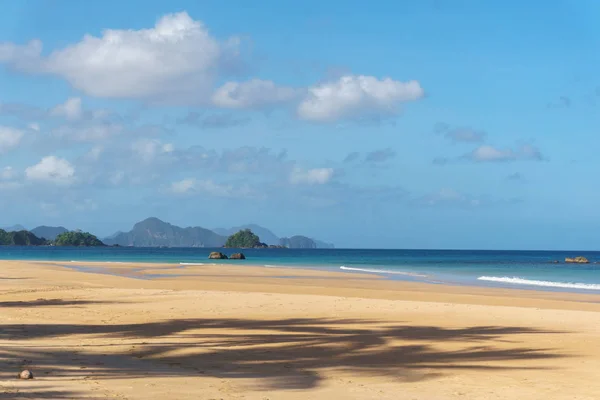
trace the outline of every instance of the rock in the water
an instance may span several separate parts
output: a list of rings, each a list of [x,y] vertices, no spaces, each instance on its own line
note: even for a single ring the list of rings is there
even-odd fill
[[[590,261],[586,258],[581,256],[578,256],[574,258],[566,258],[565,261],[567,263],[575,263],[588,264],[589,262]]]
[[[228,259],[228,257],[224,254],[220,252],[211,252],[209,256],[209,259]]]
[[[246,258],[244,254],[242,253],[234,253],[229,257],[230,259],[245,260]]]
[[[19,375],[19,379],[33,379],[33,373],[29,370],[23,370]]]

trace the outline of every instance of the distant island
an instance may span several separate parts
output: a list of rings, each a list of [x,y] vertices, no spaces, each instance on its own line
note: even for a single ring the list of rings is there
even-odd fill
[[[333,244],[328,243],[301,235],[296,235],[289,237],[279,237],[267,228],[254,224],[243,225],[227,229],[223,228],[209,229],[197,226],[193,227],[180,227],[153,217],[136,223],[128,233],[120,231],[108,237],[101,239],[87,232],[73,231],[61,226],[39,226],[29,231],[19,224],[0,231],[0,245],[18,245],[27,246],[31,245],[80,246],[105,246],[142,247],[191,247],[214,248],[225,247],[248,248],[334,248]]]
[[[222,228],[210,229],[197,226],[193,227],[180,227],[161,220],[155,217],[151,217],[137,223],[133,227],[129,232],[118,232],[102,240],[106,245],[116,245],[132,247],[193,247],[214,248],[225,247],[229,237],[237,233],[248,229],[259,238],[261,245],[247,246],[242,247],[277,247],[300,248],[334,248],[332,244],[327,243],[304,236],[294,236],[290,238],[303,238],[291,241],[285,238],[280,238],[268,229],[254,224],[249,224],[227,229]]]
[[[68,232],[70,231],[64,232],[58,235],[52,240],[38,237],[32,232],[25,230],[8,232],[4,230],[0,229],[0,245],[5,246],[66,246],[81,247],[106,246],[97,237],[87,232],[76,231]]]

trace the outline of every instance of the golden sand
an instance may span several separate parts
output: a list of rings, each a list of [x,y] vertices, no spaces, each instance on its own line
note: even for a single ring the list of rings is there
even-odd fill
[[[390,281],[370,275],[262,267],[142,265],[85,263],[95,273],[75,271],[60,263],[0,262],[0,399],[263,399],[600,399],[600,296],[421,284]],[[34,380],[16,380],[17,374],[26,367],[34,373]]]

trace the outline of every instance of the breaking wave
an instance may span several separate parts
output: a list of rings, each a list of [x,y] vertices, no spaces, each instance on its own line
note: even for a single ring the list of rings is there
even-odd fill
[[[502,277],[486,276],[482,276],[477,278],[478,280],[496,282],[514,284],[521,285],[540,286],[544,287],[565,288],[572,289],[595,290],[600,290],[600,284],[575,283],[567,282],[546,281],[538,280],[532,280],[516,277]]]

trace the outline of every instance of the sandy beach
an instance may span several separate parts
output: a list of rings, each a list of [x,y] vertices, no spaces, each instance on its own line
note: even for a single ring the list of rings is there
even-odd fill
[[[434,285],[384,280],[372,275],[293,269],[217,265],[178,266],[133,264],[55,263],[0,261],[0,399],[259,399],[597,399],[600,395],[600,347],[600,296],[592,295]],[[34,380],[16,380],[17,373],[27,367],[34,373]]]

